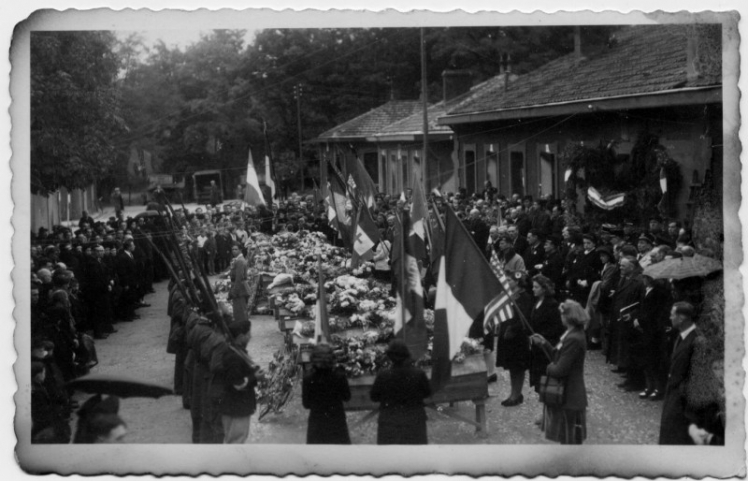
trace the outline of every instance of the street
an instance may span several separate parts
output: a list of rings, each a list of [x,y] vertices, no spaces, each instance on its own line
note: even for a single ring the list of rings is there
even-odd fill
[[[599,351],[587,352],[585,375],[589,404],[587,414],[588,436],[586,444],[657,444],[662,403],[639,399],[636,392],[626,393],[615,386],[621,379],[611,372]],[[166,313],[167,281],[154,285],[156,293],[145,297],[151,307],[138,310],[142,318],[130,323],[119,323],[115,325],[118,332],[96,343],[100,364],[92,370],[97,373],[119,373],[172,387],[174,356],[166,353],[166,344],[169,331],[169,319]],[[499,403],[508,396],[509,388],[508,372],[498,369],[499,381],[489,385],[489,397],[486,407],[489,428],[486,436],[477,434],[474,427],[427,409],[429,442],[436,444],[547,444],[543,433],[532,423],[541,410],[536,394],[525,385],[525,403],[508,409]],[[120,414],[128,426],[127,443],[191,443],[191,423],[189,411],[182,408],[181,397],[167,396],[159,399],[129,398],[121,400]],[[256,415],[252,417],[248,443],[279,444],[304,444],[306,437],[306,413],[301,404],[300,381],[286,409],[280,415],[269,414],[259,423]],[[267,366],[274,352],[282,346],[282,337],[272,316],[252,316],[253,327],[249,350],[250,355],[260,366]],[[365,413],[355,412],[347,414],[353,444],[376,444],[376,416],[359,424]],[[474,409],[471,403],[463,402],[454,407],[442,406],[470,419],[474,419]]]

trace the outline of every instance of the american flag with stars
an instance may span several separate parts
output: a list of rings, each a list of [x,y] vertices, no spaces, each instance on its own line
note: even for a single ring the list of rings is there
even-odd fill
[[[512,292],[509,280],[503,270],[495,250],[492,249],[490,264],[493,272],[499,281],[502,287],[502,291],[487,304],[484,310],[484,328],[485,332],[493,332],[496,327],[496,319],[498,318],[500,322],[505,322],[513,317],[513,312],[511,298]]]

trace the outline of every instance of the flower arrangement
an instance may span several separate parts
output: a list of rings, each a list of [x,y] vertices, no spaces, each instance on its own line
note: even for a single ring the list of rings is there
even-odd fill
[[[482,339],[464,338],[461,344],[460,351],[458,354],[453,357],[453,361],[459,363],[464,362],[466,357],[483,352]]]
[[[297,373],[299,368],[296,362],[295,354],[286,352],[285,350],[280,350],[274,354],[274,358],[269,364],[265,376],[261,376],[258,380],[257,393],[257,397],[258,403],[261,407],[258,419],[261,419],[270,412],[277,413],[281,412],[290,399],[293,392],[293,388]]]

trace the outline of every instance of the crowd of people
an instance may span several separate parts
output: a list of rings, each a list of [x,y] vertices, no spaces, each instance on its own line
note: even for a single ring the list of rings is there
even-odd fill
[[[483,192],[469,195],[462,191],[428,199],[434,213],[443,213],[449,203],[486,257],[505,272],[512,287],[514,316],[485,337],[489,382],[497,381],[496,366],[510,371],[511,393],[501,404],[508,407],[524,403],[523,386],[528,372],[530,385],[538,392],[549,375],[568,379],[565,406],[545,406],[537,421],[549,439],[564,443],[581,443],[586,437],[585,411],[587,402],[583,371],[586,350],[602,350],[613,371],[622,376],[619,389],[638,392],[639,398],[665,402],[660,440],[664,444],[686,444],[697,441],[688,429],[709,425],[710,443],[722,439],[718,428],[685,409],[676,377],[685,383],[688,362],[681,359],[699,334],[692,326],[701,302],[701,278],[678,280],[656,279],[642,273],[647,266],[672,258],[695,256],[687,224],[652,216],[644,226],[630,219],[618,224],[593,225],[566,212],[565,201],[515,196],[506,199],[488,184]],[[33,439],[37,442],[68,442],[71,436],[68,418],[75,407],[64,384],[96,364],[94,341],[116,333],[115,322],[131,322],[156,282],[168,278],[168,267],[156,253],[164,231],[148,221],[148,216],[124,219],[121,207],[107,222],[95,221],[84,212],[77,229],[61,227],[32,234],[32,368],[34,383],[32,398]],[[212,319],[195,313],[172,278],[168,308],[172,321],[170,352],[176,353],[175,389],[191,412],[194,443],[245,442],[250,415],[255,411],[254,387],[260,372],[239,363],[235,350],[245,348],[251,334],[245,304],[234,302],[234,316],[222,313],[235,341],[226,340]],[[271,208],[213,203],[192,211],[176,209],[179,242],[209,275],[230,270],[233,287],[247,279],[238,279],[234,267],[252,253],[252,233],[320,231],[334,244],[342,241],[328,221],[325,200],[293,194]],[[318,351],[314,379],[304,380],[304,406],[310,408],[309,442],[325,438],[319,420],[340,417],[337,408],[326,409],[323,402],[342,403],[347,391],[330,371],[330,357]],[[382,239],[374,246],[376,276],[391,279],[390,252],[397,233],[396,213],[411,204],[410,189],[400,196],[378,195],[370,212]],[[407,378],[408,357],[397,345],[387,353]],[[392,393],[384,378],[371,390],[373,399],[387,404]],[[423,429],[408,439],[388,440],[386,426],[379,442],[425,443],[425,414]],[[436,284],[424,258],[423,285],[433,304]],[[419,406],[429,393],[426,386],[420,391],[404,402]],[[380,415],[380,427],[403,416],[387,420],[386,409]],[[350,442],[347,432],[334,438]],[[163,211],[163,205],[151,205],[152,210]],[[318,385],[339,387],[320,390]]]

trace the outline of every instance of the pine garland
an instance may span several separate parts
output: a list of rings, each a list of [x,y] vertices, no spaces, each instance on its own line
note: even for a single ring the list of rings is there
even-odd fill
[[[674,213],[674,200],[677,196],[682,184],[682,177],[679,164],[669,156],[656,135],[643,131],[638,136],[629,161],[624,163],[617,157],[615,149],[618,142],[601,143],[595,148],[577,144],[568,145],[561,155],[561,160],[572,170],[568,181],[567,198],[568,202],[576,202],[577,189],[585,193],[590,186],[595,188],[603,195],[622,193],[626,194],[624,206],[611,211],[602,210],[587,200],[585,211],[585,218],[591,225],[597,225],[607,222],[621,222],[625,216],[640,224],[656,213],[670,218]],[[658,206],[663,196],[660,185],[660,173],[663,168],[666,174],[668,195],[661,212]]]

